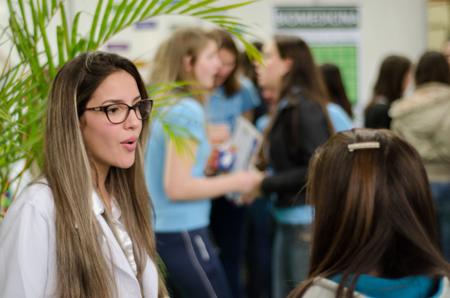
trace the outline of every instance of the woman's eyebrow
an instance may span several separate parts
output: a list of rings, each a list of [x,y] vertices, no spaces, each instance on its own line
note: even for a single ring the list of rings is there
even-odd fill
[[[101,105],[105,105],[107,103],[113,103],[111,104],[119,103],[123,103],[126,101],[122,99],[108,99],[104,101],[103,101]],[[133,103],[141,99],[141,95],[140,95],[136,96],[136,97],[132,99],[132,103]]]

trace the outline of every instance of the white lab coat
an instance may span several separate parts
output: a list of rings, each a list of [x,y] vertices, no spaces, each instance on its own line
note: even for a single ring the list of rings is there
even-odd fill
[[[22,193],[13,203],[0,226],[0,294],[1,298],[31,297],[55,297],[56,281],[56,253],[55,230],[55,216],[54,205],[51,191],[46,182],[36,183],[25,189]],[[146,297],[156,298],[158,291],[158,279],[156,267],[149,257],[142,279],[143,289],[142,293],[137,279],[124,253],[110,228],[102,216],[103,210],[103,205],[96,193],[94,193],[92,209],[103,232],[102,239],[102,247],[107,261],[111,262],[116,284],[118,297]]]

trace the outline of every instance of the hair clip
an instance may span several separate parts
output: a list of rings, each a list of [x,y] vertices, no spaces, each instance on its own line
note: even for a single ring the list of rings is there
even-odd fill
[[[361,143],[356,143],[350,144],[347,146],[349,152],[353,152],[354,150],[367,149],[375,149],[380,148],[380,143],[378,142],[359,142]]]

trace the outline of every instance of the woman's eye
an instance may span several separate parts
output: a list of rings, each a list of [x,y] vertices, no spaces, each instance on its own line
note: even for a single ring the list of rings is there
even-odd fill
[[[110,106],[107,108],[107,112],[112,114],[113,113],[114,113],[120,110],[121,109],[117,106]]]

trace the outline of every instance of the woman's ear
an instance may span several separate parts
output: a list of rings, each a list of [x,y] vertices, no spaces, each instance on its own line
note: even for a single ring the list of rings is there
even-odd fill
[[[284,74],[288,73],[291,69],[293,64],[293,60],[290,58],[285,58],[287,59],[283,59],[284,69]]]
[[[191,73],[193,69],[192,60],[192,56],[185,56],[183,59],[183,67],[186,72]]]

